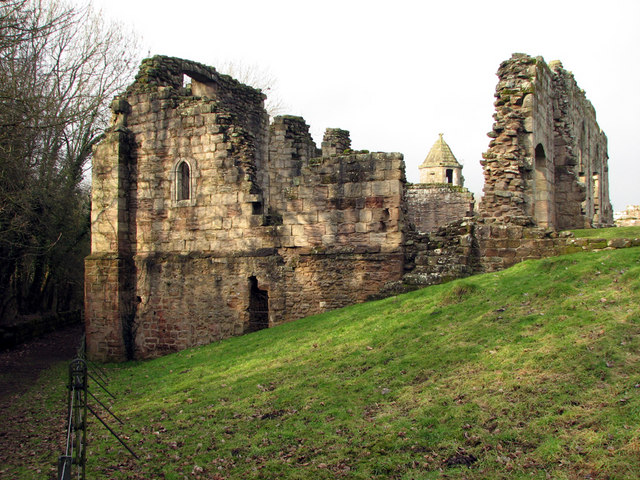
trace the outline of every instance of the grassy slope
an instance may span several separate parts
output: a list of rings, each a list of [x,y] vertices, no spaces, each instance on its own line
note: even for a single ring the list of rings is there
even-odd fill
[[[129,421],[123,430],[143,460],[135,463],[96,421],[92,421],[89,471],[91,478],[274,478],[470,478],[640,478],[640,248],[567,256],[523,263],[503,272],[473,277],[383,300],[351,307],[151,361],[108,366],[111,378],[110,388],[118,397],[113,409]]]
[[[600,229],[586,229],[572,230],[576,238],[603,238],[607,239],[616,238],[640,238],[640,226],[633,226],[631,227],[619,227]]]

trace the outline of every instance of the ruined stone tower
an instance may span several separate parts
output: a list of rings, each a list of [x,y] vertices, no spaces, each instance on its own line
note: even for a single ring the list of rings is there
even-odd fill
[[[512,58],[502,63],[498,71],[493,132],[488,133],[492,140],[482,162],[485,180],[483,198],[480,205],[480,214],[487,219],[527,225],[536,225],[553,229],[586,228],[613,225],[613,213],[609,199],[608,178],[607,138],[597,124],[595,111],[571,73],[564,70],[560,62],[551,62],[549,67],[541,57],[533,57],[523,54],[514,54]]]

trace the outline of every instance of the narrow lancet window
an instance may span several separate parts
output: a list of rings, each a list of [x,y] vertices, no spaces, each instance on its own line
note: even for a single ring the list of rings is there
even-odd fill
[[[189,165],[185,162],[181,162],[177,170],[177,199],[178,201],[190,199],[190,172]]]

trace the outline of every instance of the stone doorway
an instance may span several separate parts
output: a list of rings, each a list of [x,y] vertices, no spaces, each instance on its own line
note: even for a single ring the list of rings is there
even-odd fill
[[[269,308],[268,291],[259,288],[257,279],[254,275],[249,278],[249,309],[248,307],[249,319],[248,324],[245,330],[245,333],[255,332],[269,327]]]

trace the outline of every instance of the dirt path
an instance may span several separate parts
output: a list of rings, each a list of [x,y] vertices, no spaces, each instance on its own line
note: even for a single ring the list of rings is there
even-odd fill
[[[9,350],[0,353],[0,412],[11,405],[13,398],[25,392],[33,381],[37,379],[41,372],[55,362],[73,359],[77,351],[83,332],[83,326],[76,325],[50,333]]]
[[[15,472],[27,469],[29,477],[36,479],[55,479],[57,470],[56,463],[58,457],[64,450],[66,417],[65,416],[66,402],[64,398],[52,409],[45,401],[46,396],[31,392],[29,402],[17,402],[20,398],[49,366],[57,362],[71,360],[76,354],[83,332],[82,326],[77,325],[48,334],[7,351],[0,352],[0,478],[16,478]]]

